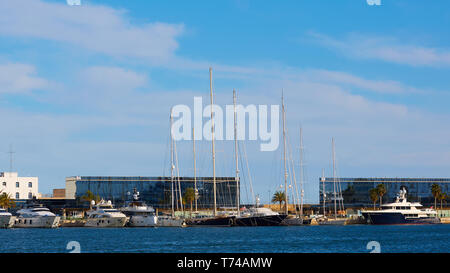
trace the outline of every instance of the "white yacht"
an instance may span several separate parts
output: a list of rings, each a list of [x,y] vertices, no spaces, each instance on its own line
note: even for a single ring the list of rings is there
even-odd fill
[[[13,227],[15,219],[15,217],[10,213],[5,210],[6,209],[0,208],[0,228],[8,228]]]
[[[95,201],[92,201],[93,209],[87,212],[88,217],[85,224],[85,227],[122,227],[126,225],[127,219],[126,215],[121,212],[113,207],[111,201],[107,201],[101,200],[99,203],[95,204]]]
[[[151,206],[147,206],[144,202],[139,200],[139,193],[134,188],[133,197],[133,201],[127,203],[127,206],[120,209],[129,219],[127,225],[131,227],[155,227],[157,224],[158,218],[155,214],[155,210]]]
[[[18,216],[15,220],[14,227],[17,228],[54,228],[59,227],[60,217],[49,211],[50,210],[42,205],[34,205],[28,208],[24,208],[17,211]]]
[[[157,227],[186,227],[186,224],[184,219],[170,216],[161,216],[161,214],[158,218]]]
[[[440,219],[437,216],[437,212],[433,209],[418,209],[423,206],[419,203],[408,202],[406,197],[407,193],[406,189],[402,188],[398,194],[394,203],[385,204],[381,206],[381,210],[370,210],[362,211],[362,214],[367,221],[372,224],[388,225],[409,224],[436,224],[440,223]]]

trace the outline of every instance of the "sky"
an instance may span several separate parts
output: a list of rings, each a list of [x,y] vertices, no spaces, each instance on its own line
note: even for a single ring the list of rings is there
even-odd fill
[[[53,188],[64,188],[67,176],[152,176],[169,175],[169,114],[172,106],[180,104],[193,106],[194,97],[202,97],[205,104],[209,101],[209,67],[213,68],[215,103],[219,105],[233,104],[232,90],[236,88],[240,105],[280,105],[283,91],[286,102],[289,159],[299,179],[299,131],[302,126],[304,143],[305,202],[318,202],[319,181],[323,168],[326,176],[332,176],[332,159],[331,138],[335,138],[338,177],[449,177],[450,153],[450,110],[448,106],[450,99],[450,1],[381,0],[381,5],[368,5],[366,0],[292,1],[239,0],[215,1],[81,0],[81,6],[70,6],[63,0],[0,0],[0,170],[10,171],[9,146],[14,147],[13,170],[24,176],[39,176],[39,192],[50,193]],[[282,145],[274,152],[260,152],[259,141],[240,141],[242,192],[243,202],[251,201],[252,189],[265,203],[284,181]],[[217,176],[234,176],[233,141],[217,141]],[[177,146],[179,175],[193,176],[192,141],[178,141]],[[197,141],[197,175],[211,177],[211,142]]]

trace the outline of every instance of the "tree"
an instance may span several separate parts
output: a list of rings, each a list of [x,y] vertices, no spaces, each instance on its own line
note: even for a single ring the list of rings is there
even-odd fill
[[[431,191],[435,201],[434,209],[435,208],[437,207],[437,200],[441,194],[442,192],[441,187],[437,184],[435,183],[431,185]]]
[[[373,203],[373,204],[375,210],[375,205],[377,201],[379,196],[377,188],[373,188],[369,190],[369,195],[370,199]]]
[[[82,196],[81,199],[86,202],[89,202],[90,209],[92,209],[92,205],[91,203],[93,199],[97,204],[100,200],[100,196],[99,195],[95,195],[89,190],[88,190],[85,195]]]
[[[442,211],[443,208],[443,201],[447,199],[448,197],[446,193],[441,192],[438,196],[437,200],[438,198],[440,201],[440,205]]]
[[[193,202],[195,199],[195,190],[192,188],[187,188],[183,196],[183,200],[187,203],[190,203],[191,213],[193,209]]]
[[[382,204],[382,198],[386,193],[387,192],[386,188],[384,184],[378,184],[376,188],[378,193],[378,195],[380,199],[380,208]]]
[[[274,193],[272,200],[273,203],[279,202],[280,208],[281,211],[281,206],[284,201],[285,203],[286,198],[285,197],[285,193],[281,191],[278,191]]]
[[[10,207],[15,207],[15,202],[11,197],[10,195],[6,193],[2,193],[0,196],[0,207],[4,208],[5,209],[12,208]]]

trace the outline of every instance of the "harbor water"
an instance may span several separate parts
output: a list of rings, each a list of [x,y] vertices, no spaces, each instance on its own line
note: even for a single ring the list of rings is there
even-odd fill
[[[75,250],[84,253],[142,252],[157,253],[192,253],[221,252],[256,253],[261,252],[324,253],[367,253],[371,251],[373,243],[378,244],[380,253],[425,253],[450,252],[450,225],[417,225],[393,226],[354,225],[348,226],[306,226],[284,227],[245,227],[223,228],[202,227],[196,228],[65,228],[49,229],[6,229],[0,230],[0,252],[5,253],[19,252],[32,253],[67,253]]]

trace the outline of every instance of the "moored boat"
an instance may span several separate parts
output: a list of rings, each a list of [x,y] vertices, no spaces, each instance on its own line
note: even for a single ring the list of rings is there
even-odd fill
[[[2,208],[0,208],[0,228],[9,228],[13,227],[15,219],[15,217],[10,213],[4,209]]]
[[[42,205],[38,204],[39,205],[33,205],[29,207],[24,208],[17,211],[18,216],[15,220],[14,225],[15,228],[54,228],[59,227],[60,217],[49,211],[50,210]]]
[[[147,206],[144,202],[139,200],[139,192],[134,188],[133,196],[133,200],[127,203],[126,207],[120,209],[129,219],[126,226],[133,227],[155,227],[157,224],[158,218],[155,213],[155,210],[151,206]]]
[[[87,227],[124,227],[128,219],[125,214],[114,208],[111,201],[106,201],[102,200],[97,204],[95,204],[95,201],[92,201],[95,208],[87,212],[88,217],[84,226]]]
[[[439,224],[440,220],[437,216],[437,212],[433,209],[417,209],[423,206],[419,203],[408,202],[406,197],[407,193],[406,188],[401,188],[396,198],[395,202],[387,204],[381,206],[381,210],[368,210],[362,211],[362,215],[369,223],[377,225],[390,225],[413,224]]]

